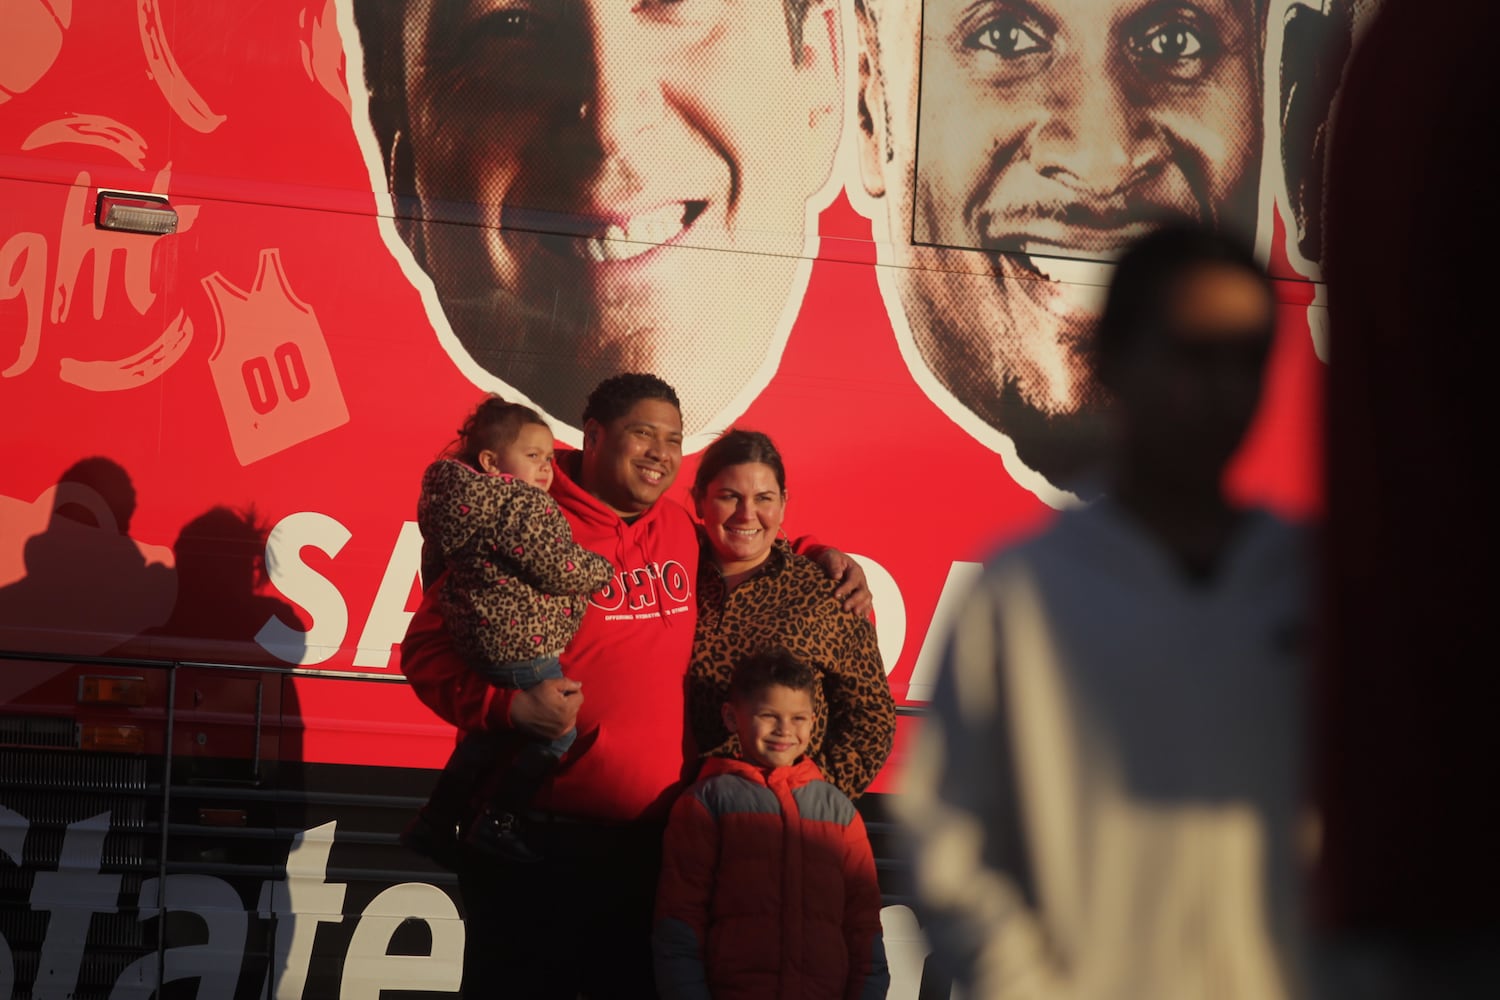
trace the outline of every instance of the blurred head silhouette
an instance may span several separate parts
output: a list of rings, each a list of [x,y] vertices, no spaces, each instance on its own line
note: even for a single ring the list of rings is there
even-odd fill
[[[1095,339],[1094,361],[1099,380],[1115,398],[1118,476],[1199,496],[1218,495],[1224,470],[1238,448],[1256,412],[1274,328],[1275,302],[1270,284],[1247,245],[1221,233],[1185,224],[1155,230],[1132,245],[1118,263]]]

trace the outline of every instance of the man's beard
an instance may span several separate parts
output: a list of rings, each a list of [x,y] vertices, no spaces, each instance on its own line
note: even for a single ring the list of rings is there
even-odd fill
[[[952,271],[943,251],[926,250],[929,256],[916,256],[909,274],[938,279],[936,284],[909,284],[900,290],[914,342],[927,369],[965,410],[1012,441],[1017,459],[1054,486],[1075,492],[1093,489],[1086,481],[1103,461],[1108,441],[1106,393],[1093,377],[1092,342],[1095,318],[1084,311],[1065,319],[1028,304],[1025,292],[1011,280]],[[1027,353],[1023,338],[1014,332],[1018,323],[1047,325],[1052,361]],[[1061,393],[1040,374],[1050,368],[1054,379],[1063,376]],[[1000,296],[990,294],[997,283],[1002,284]]]
[[[1027,400],[1016,378],[1008,375],[999,389],[978,385],[969,387],[961,396],[980,417],[1011,440],[1022,463],[1055,486],[1070,491],[1083,500],[1097,499],[1099,472],[1107,456],[1110,438],[1107,398],[1101,388],[1091,392],[1078,408],[1064,412],[1047,412]],[[953,386],[949,389],[959,396],[961,387]]]

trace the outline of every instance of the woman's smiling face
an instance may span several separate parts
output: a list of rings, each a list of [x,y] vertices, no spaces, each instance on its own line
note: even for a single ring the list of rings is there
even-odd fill
[[[771,466],[759,461],[727,466],[712,478],[696,500],[697,512],[703,523],[717,562],[725,573],[742,572],[753,568],[765,560],[780,529],[785,512],[786,496]]]

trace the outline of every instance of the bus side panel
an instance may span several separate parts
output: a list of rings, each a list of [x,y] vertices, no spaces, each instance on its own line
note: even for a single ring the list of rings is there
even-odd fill
[[[166,678],[160,670],[7,659],[0,664],[6,698],[0,702],[0,993],[24,1000],[71,997],[80,1000],[149,996],[157,981],[162,918],[159,894],[165,761],[160,735],[166,715]]]

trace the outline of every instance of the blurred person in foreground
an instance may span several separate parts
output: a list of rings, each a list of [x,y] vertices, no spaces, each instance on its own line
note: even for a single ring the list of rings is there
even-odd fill
[[[1315,722],[1314,788],[1324,828],[1315,892],[1327,997],[1368,999],[1500,997],[1500,859],[1491,818],[1500,781],[1500,691],[1492,623],[1500,535],[1487,503],[1493,431],[1494,234],[1500,229],[1500,146],[1475,140],[1470,124],[1493,119],[1500,77],[1488,52],[1500,30],[1500,6],[1469,3],[1444,12],[1446,43],[1434,49],[1411,41],[1431,24],[1431,4],[1387,0],[1355,48],[1336,112],[1331,144],[1325,239],[1331,360],[1327,375],[1327,505]]]
[[[1113,463],[1104,500],[1060,514],[1047,531],[993,559],[956,619],[929,717],[904,775],[900,819],[913,840],[918,899],[937,959],[975,997],[1270,1000],[1301,995],[1296,922],[1299,894],[1294,838],[1297,823],[1304,568],[1301,532],[1266,512],[1238,507],[1223,494],[1222,477],[1257,408],[1276,312],[1271,286],[1246,246],[1199,228],[1171,227],[1142,238],[1119,261],[1094,347],[1098,378],[1113,396]]]

